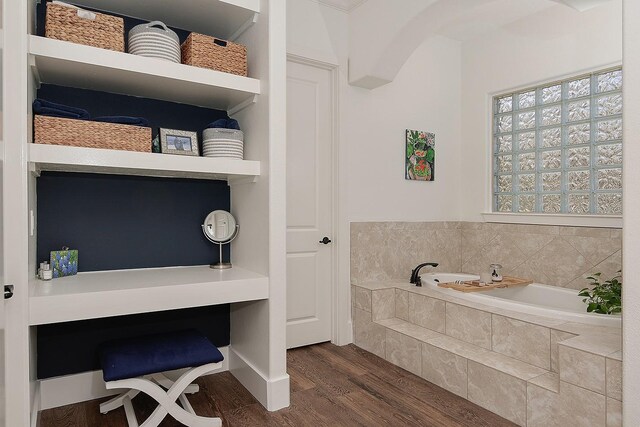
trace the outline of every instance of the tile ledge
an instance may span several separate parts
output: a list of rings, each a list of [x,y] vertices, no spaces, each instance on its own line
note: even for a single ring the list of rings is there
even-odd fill
[[[394,331],[408,336],[421,342],[449,352],[487,367],[514,377],[515,378],[526,381],[549,372],[550,371],[544,369],[490,350],[463,341],[419,326],[403,320],[394,318],[373,322],[378,324]]]
[[[558,373],[553,372],[549,372],[542,375],[532,378],[527,382],[531,384],[555,393],[559,393],[560,385],[560,378]]]
[[[428,329],[398,318],[392,318],[390,319],[379,320],[374,322],[389,329],[424,343],[428,342],[429,340],[445,336],[444,334]]]
[[[527,224],[536,225],[548,225],[605,228],[622,228],[623,225],[622,216],[614,215],[578,215],[546,214],[538,214],[534,213],[528,214],[487,212],[482,214],[483,218],[486,222],[495,223]]]
[[[619,356],[622,360],[622,355],[618,353],[622,350],[622,337],[606,334],[599,334],[589,334],[579,335],[559,342],[558,345],[599,356],[608,357],[614,359]]]
[[[369,290],[379,290],[396,288],[401,284],[391,281],[368,281],[370,282],[355,283],[350,286],[358,287]]]

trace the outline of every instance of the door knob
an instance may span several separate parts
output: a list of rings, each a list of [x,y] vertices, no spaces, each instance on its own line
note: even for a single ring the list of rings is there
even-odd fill
[[[322,240],[321,240],[318,242],[326,245],[332,242],[329,238],[325,236]]]
[[[14,293],[14,286],[12,285],[4,285],[4,299],[11,299]]]

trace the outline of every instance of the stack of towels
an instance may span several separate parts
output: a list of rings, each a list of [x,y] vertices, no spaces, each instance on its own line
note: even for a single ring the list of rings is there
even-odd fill
[[[220,128],[229,129],[240,130],[240,128],[237,120],[228,118],[222,118],[224,119],[220,119],[213,121],[215,122],[209,123],[206,127],[207,129],[212,128]]]
[[[120,124],[132,125],[144,127],[148,127],[149,123],[147,119],[138,117],[120,116],[104,116],[91,118],[89,112],[83,109],[56,103],[37,98],[33,103],[33,113],[37,115],[82,120],[87,120]]]

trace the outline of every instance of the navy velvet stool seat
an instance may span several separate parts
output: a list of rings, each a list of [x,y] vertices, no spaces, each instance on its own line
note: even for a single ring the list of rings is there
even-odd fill
[[[140,392],[144,392],[160,403],[150,417],[143,423],[141,427],[153,427],[158,425],[167,414],[171,414],[174,418],[183,424],[192,427],[212,427],[221,425],[220,418],[201,417],[196,415],[185,395],[199,391],[198,385],[191,383],[197,378],[219,369],[224,358],[218,349],[206,337],[196,330],[187,330],[112,341],[104,344],[100,348],[100,357],[106,389],[129,389],[120,395],[100,405],[100,411],[104,414],[123,405],[130,427],[139,426],[130,400]],[[188,368],[175,382],[168,378],[164,372]],[[177,404],[176,400],[180,401],[182,408]]]

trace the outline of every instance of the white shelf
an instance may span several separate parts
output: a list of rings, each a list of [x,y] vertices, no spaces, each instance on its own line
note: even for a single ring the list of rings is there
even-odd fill
[[[102,173],[120,175],[131,175],[225,180],[232,182],[242,180],[253,181],[260,173],[260,162],[256,161],[218,158],[199,157],[100,149],[74,147],[38,144],[29,144],[29,161],[34,172],[47,171]]]
[[[138,0],[74,0],[73,3],[77,5],[150,21],[159,20],[172,27],[211,35],[233,41],[234,36],[253,23],[260,12],[260,0]]]
[[[267,299],[269,295],[269,281],[267,277],[237,267],[227,270],[214,270],[206,266],[183,267],[80,273],[78,275],[46,281],[35,279],[30,281],[29,325],[37,325],[141,313],[229,303]]]
[[[252,78],[145,57],[31,35],[29,39],[29,52],[31,56],[31,64],[37,80],[42,83],[116,93],[169,101],[225,110],[233,110],[240,106],[246,106],[260,94],[260,81]]]

